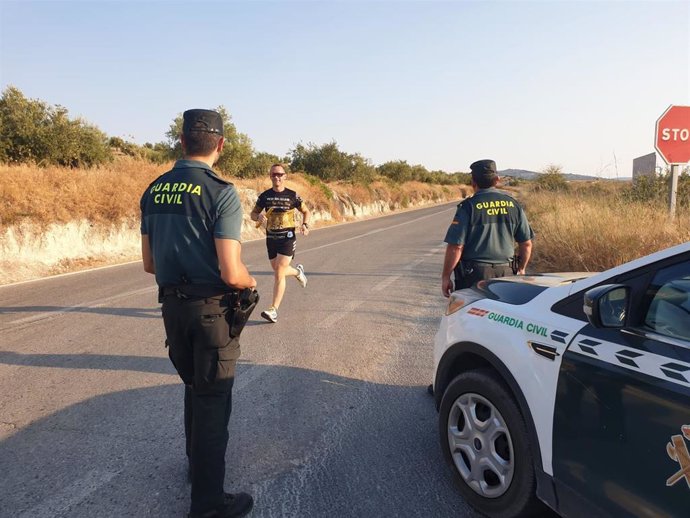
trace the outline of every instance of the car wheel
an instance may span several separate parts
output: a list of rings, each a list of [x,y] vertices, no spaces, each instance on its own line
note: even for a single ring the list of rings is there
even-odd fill
[[[456,377],[449,385],[443,395],[440,408],[439,426],[441,446],[444,456],[453,469],[454,478],[464,498],[479,511],[491,517],[509,518],[535,515],[544,509],[536,498],[536,485],[533,461],[524,420],[512,396],[491,370],[478,370],[464,373]]]

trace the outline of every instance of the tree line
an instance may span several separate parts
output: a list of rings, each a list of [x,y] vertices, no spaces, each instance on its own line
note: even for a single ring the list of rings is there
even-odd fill
[[[43,101],[27,98],[17,87],[7,86],[0,98],[0,162],[7,164],[34,164],[40,166],[55,165],[76,168],[86,168],[106,164],[114,160],[116,156],[123,155],[158,163],[164,163],[181,157],[180,135],[182,127],[182,113],[174,119],[165,135],[165,141],[140,145],[122,138],[108,136],[94,125],[80,118],[70,118],[67,109],[59,105],[53,106]],[[380,177],[399,183],[414,181],[445,185],[470,184],[470,175],[462,172],[450,173],[440,170],[430,171],[421,165],[412,165],[403,160],[394,160],[375,166],[359,153],[348,153],[340,149],[335,141],[320,145],[299,143],[283,157],[270,153],[256,151],[249,136],[238,131],[225,107],[221,106],[215,109],[223,116],[226,147],[215,167],[224,174],[241,178],[252,178],[265,175],[272,164],[278,162],[284,163],[292,172],[303,172],[324,181],[343,181],[367,184]]]

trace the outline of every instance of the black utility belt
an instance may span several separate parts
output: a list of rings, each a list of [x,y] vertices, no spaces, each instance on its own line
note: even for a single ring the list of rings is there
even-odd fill
[[[159,301],[167,297],[174,296],[181,299],[199,299],[210,298],[229,295],[239,295],[239,290],[215,286],[186,284],[180,285],[159,287]]]
[[[479,267],[509,267],[511,263],[490,263],[486,262],[476,261],[468,260],[470,261],[461,261],[464,265],[474,267],[474,266]]]

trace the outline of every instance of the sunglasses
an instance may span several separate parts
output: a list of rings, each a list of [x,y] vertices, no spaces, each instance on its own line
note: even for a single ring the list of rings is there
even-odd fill
[[[271,178],[280,178],[287,175],[285,174],[287,173],[271,173]]]

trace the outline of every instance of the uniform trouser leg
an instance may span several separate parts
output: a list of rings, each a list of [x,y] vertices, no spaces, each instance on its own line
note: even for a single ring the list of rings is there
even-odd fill
[[[191,441],[192,479],[191,512],[202,512],[220,505],[223,501],[225,470],[225,455],[229,437],[228,426],[232,403],[231,386],[229,391],[209,391],[192,389],[192,410]]]
[[[190,302],[171,297],[163,301],[163,312],[170,357],[185,385],[185,423],[186,449],[192,470],[192,512],[203,512],[223,504],[225,469],[225,454],[229,436],[227,428],[232,406],[232,391],[236,360],[239,356],[239,342],[237,338],[230,339],[227,309],[215,299]]]

